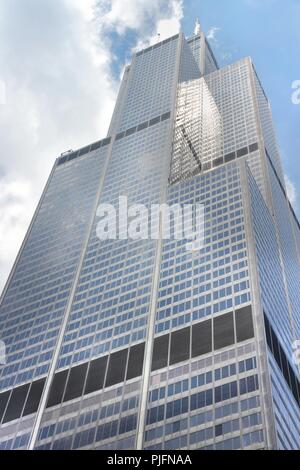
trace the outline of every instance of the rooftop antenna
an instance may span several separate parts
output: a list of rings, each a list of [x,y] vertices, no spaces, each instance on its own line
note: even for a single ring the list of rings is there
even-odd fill
[[[200,22],[198,17],[197,17],[195,22],[194,35],[199,35],[201,32],[201,27]]]

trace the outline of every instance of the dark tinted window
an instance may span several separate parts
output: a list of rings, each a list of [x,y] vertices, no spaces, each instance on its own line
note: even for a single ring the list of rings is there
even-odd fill
[[[248,154],[248,148],[246,147],[243,148],[237,151],[237,156],[238,158]]]
[[[144,355],[145,343],[144,343],[131,347],[130,350],[128,364],[127,373],[127,377],[125,377],[129,380],[133,378],[138,377],[142,375],[143,367]]]
[[[82,395],[84,386],[87,369],[87,363],[77,366],[73,367],[70,371],[69,375],[65,394],[64,401],[72,400],[72,399],[80,397]]]
[[[233,313],[230,313],[223,315],[214,319],[214,348],[217,350],[223,348],[232,344],[234,344],[234,330]]]
[[[213,166],[218,166],[222,164],[223,164],[223,158],[217,158],[219,159],[215,159],[213,162]]]
[[[173,332],[171,335],[170,361],[171,365],[187,360],[190,356],[190,327]]]
[[[264,316],[265,324],[265,328],[266,334],[267,344],[269,347],[272,352],[272,339],[271,335],[270,326],[269,322],[266,316]]]
[[[86,384],[85,390],[85,394],[88,394],[103,388],[106,368],[107,362],[107,356],[95,360],[90,363]]]
[[[91,145],[91,149],[89,150],[93,151],[99,148],[100,148],[101,144],[101,141],[98,141]]]
[[[4,416],[3,423],[19,418],[20,418],[29,388],[29,384],[26,384],[26,385],[19,387],[16,388],[12,391],[6,411]]]
[[[231,152],[233,153],[230,153],[226,155],[225,156],[225,162],[229,162],[235,159],[236,155],[235,152]]]
[[[88,146],[83,148],[79,151],[79,155],[81,156],[89,152],[90,150],[90,146]]]
[[[169,119],[171,114],[170,112],[166,113],[161,116],[161,121],[163,121]]]
[[[10,393],[10,391],[8,391],[1,394],[0,395],[0,423],[1,423],[6,407]]]
[[[148,127],[148,122],[145,122],[143,123],[139,125],[138,124],[137,131],[138,131],[142,130]]]
[[[77,158],[78,154],[78,151],[71,153],[67,158],[68,161],[72,160],[76,158]]]
[[[297,394],[295,397],[297,401],[299,406],[300,406],[300,381],[299,383],[298,379],[295,378],[296,382]]]
[[[201,323],[192,326],[192,357],[196,357],[210,352],[212,351],[212,323],[210,319]]]
[[[102,141],[102,146],[108,145],[111,141],[111,137],[109,137],[105,139]]]
[[[48,401],[47,406],[48,407],[54,406],[62,402],[62,400],[66,383],[68,372],[69,371],[65,370],[55,374],[51,387]]]
[[[241,342],[251,338],[253,338],[254,334],[253,325],[252,313],[252,309],[251,306],[248,306],[241,309],[240,309],[235,312],[236,328],[237,342]]]
[[[136,131],[136,127],[135,127],[128,129],[126,132],[126,136],[129,136],[135,133]]]
[[[123,382],[125,377],[125,373],[128,351],[128,349],[119,351],[110,355],[107,375],[106,382],[106,387],[107,387]]]
[[[258,143],[253,143],[255,144],[251,144],[249,147],[249,152],[251,153],[258,150]]]
[[[125,134],[125,132],[121,132],[117,134],[115,140],[119,140],[123,138]]]
[[[57,163],[57,165],[60,165],[66,162],[67,160],[67,156],[66,156],[59,158],[59,159]]]
[[[273,330],[271,330],[272,340],[273,352],[274,358],[275,356],[276,361],[282,371],[281,358],[279,344],[279,342]]]
[[[282,368],[282,372],[287,382],[291,387],[291,382],[289,372],[289,364],[286,356],[284,352],[280,346],[281,352],[281,358]]]
[[[265,313],[264,317],[265,321],[266,335],[267,339],[267,343],[283,375],[295,398],[298,404],[300,405],[300,383],[283,349],[280,344],[276,335]]]
[[[24,416],[28,415],[37,411],[39,405],[43,390],[45,382],[45,379],[41,379],[37,381],[32,383],[30,389],[29,393],[24,410],[23,415]]]
[[[165,335],[154,339],[154,343],[152,361],[152,371],[157,370],[167,366],[168,362],[169,340],[169,335]]]
[[[150,126],[157,124],[159,121],[160,123],[160,117],[160,116],[153,119],[150,120],[149,125]]]
[[[299,405],[300,405],[300,385],[292,368],[290,364],[288,362],[289,373],[290,379],[291,389],[296,400]]]

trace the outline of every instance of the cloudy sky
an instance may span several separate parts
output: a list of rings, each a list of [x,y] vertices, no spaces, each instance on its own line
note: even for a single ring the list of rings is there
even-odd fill
[[[292,83],[300,78],[300,28],[300,0],[285,0],[283,9],[281,0],[0,0],[0,265],[0,291],[5,282],[55,158],[65,150],[79,148],[106,135],[124,65],[129,62],[132,51],[155,41],[158,33],[164,38],[176,33],[180,28],[187,35],[192,34],[195,18],[199,16],[220,64],[225,65],[242,57],[251,55],[271,102],[291,198],[299,215],[300,209],[300,167],[298,161],[300,154],[299,125],[300,107],[292,103]]]

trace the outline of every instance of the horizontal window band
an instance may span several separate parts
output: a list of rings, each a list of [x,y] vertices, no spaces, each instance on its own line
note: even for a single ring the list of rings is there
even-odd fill
[[[148,126],[148,122],[144,122],[144,123],[138,125],[137,127],[137,131],[140,131],[146,129]]]
[[[57,161],[57,166],[64,164],[89,153],[93,151],[103,147],[111,143],[113,137],[108,137],[76,151],[71,151],[68,153],[62,155]],[[115,137],[115,141],[119,141],[125,137],[128,137],[138,132],[154,125],[165,120],[170,119],[171,113],[167,112],[148,121],[142,123],[136,126],[130,128],[124,131],[118,133]]]
[[[119,351],[113,352],[109,355],[100,357],[89,362],[74,366],[68,370],[59,371],[55,375],[51,386],[47,404],[47,408],[78,398],[103,389],[141,376],[144,362],[144,357],[145,343],[141,343]]]
[[[152,371],[157,371],[169,365],[173,365],[177,363],[228,347],[234,344],[243,342],[254,337],[254,333],[252,313],[252,307],[250,305],[229,313],[228,313],[194,324],[190,327],[160,336],[156,337],[154,340],[152,363]]]
[[[152,370],[158,370],[170,365],[174,365],[211,352],[252,338],[254,334],[253,329],[252,312],[251,305],[235,311],[193,325],[155,338],[152,359]],[[139,343],[125,349],[120,350],[85,363],[75,365],[69,369],[56,372],[51,385],[46,408],[52,407],[106,388],[142,376],[145,348],[145,343]],[[32,414],[37,411],[45,384],[45,377],[31,383],[20,386],[0,394],[0,422],[5,423]],[[234,324],[236,332],[236,339],[234,332]]]
[[[129,136],[135,133],[137,129],[136,127],[131,127],[133,128],[128,129],[125,134],[125,136]]]
[[[43,378],[28,384],[19,386],[0,394],[0,420],[3,424],[21,417],[27,416],[37,411],[44,387],[45,383],[45,378]]]
[[[94,143],[80,149],[76,151],[71,151],[67,153],[62,155],[57,161],[57,166],[66,163],[100,148],[101,147],[107,146],[111,141],[111,136],[100,141],[98,141]]]
[[[171,172],[169,179],[169,184],[172,185],[179,182],[191,177],[205,172],[233,161],[237,159],[251,154],[259,149],[258,143],[250,144],[249,147],[245,147],[224,155],[224,157],[220,157],[215,159],[210,162],[206,162],[202,164],[196,152],[195,151],[191,141],[184,136],[190,149],[193,156],[197,162],[199,171],[198,170],[196,174],[190,171],[179,173],[175,175]]]
[[[244,147],[232,152],[225,155],[224,158],[224,159],[226,163],[236,159],[236,158],[240,158],[244,156],[252,153],[259,150],[259,146],[257,142],[252,144],[251,144],[248,146]]]
[[[170,119],[172,113],[168,112],[161,115],[151,119],[148,121],[143,122],[127,130],[119,132],[115,137],[115,141],[118,141],[126,137],[128,137],[136,133],[153,126],[168,119]]]

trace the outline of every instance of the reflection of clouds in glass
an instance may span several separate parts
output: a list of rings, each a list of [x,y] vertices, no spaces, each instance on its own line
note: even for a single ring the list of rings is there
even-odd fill
[[[210,163],[223,155],[223,126],[222,117],[212,94],[204,78],[192,80],[181,83],[178,89],[178,100],[176,122],[174,134],[173,153],[172,157],[170,181],[174,183],[179,180],[186,179],[201,172],[203,165]]]
[[[300,366],[300,340],[293,342],[293,360],[295,365]]]
[[[6,347],[4,341],[1,341],[0,339],[0,364],[6,364]]]
[[[290,201],[293,206],[296,206],[297,200],[297,192],[296,187],[289,177],[286,174],[285,177],[285,181],[288,197]]]

